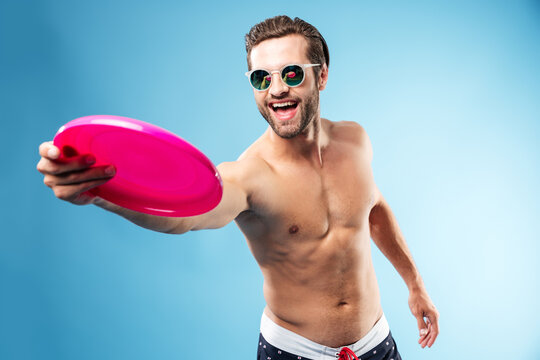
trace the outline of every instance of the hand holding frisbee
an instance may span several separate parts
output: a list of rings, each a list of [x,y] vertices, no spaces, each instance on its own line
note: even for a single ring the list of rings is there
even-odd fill
[[[165,216],[194,216],[210,211],[220,202],[222,195],[222,182],[216,168],[208,158],[191,144],[174,134],[154,125],[125,117],[105,115],[95,115],[80,118],[70,121],[59,129],[54,139],[54,145],[61,150],[61,155],[56,161],[61,162],[66,160],[66,150],[73,149],[79,154],[92,154],[96,160],[94,167],[110,164],[114,165],[116,173],[112,179],[101,185],[88,191],[93,195],[98,196],[117,205],[143,213]]]

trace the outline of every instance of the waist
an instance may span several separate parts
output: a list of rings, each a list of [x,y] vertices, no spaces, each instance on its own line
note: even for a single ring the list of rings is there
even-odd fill
[[[293,354],[297,354],[305,358],[316,359],[322,358],[326,356],[335,357],[335,354],[340,352],[344,346],[336,348],[327,346],[317,343],[287,329],[284,328],[274,322],[263,312],[260,329],[261,333],[268,343],[280,349]],[[390,330],[387,320],[383,314],[370,331],[359,340],[354,343],[349,345],[345,345],[357,354],[362,354],[368,352],[382,342],[389,334]]]

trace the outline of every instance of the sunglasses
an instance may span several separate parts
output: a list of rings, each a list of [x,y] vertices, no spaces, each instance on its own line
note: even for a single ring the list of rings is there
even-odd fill
[[[280,73],[282,81],[289,87],[295,87],[300,85],[303,83],[305,76],[305,69],[311,67],[318,66],[321,64],[290,64],[285,66],[278,70],[270,71],[263,69],[255,69],[245,73],[254,89],[258,91],[264,91],[269,88],[272,80],[272,73]]]

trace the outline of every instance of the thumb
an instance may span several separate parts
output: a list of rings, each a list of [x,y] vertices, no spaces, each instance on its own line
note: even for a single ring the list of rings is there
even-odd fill
[[[417,316],[418,327],[420,332],[420,336],[423,336],[427,334],[427,329],[428,327],[424,320],[423,316],[419,316],[418,318]]]

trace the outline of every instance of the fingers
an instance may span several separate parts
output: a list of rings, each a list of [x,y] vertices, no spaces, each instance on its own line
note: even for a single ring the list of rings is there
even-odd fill
[[[427,334],[428,327],[424,320],[424,317],[422,316],[418,316],[417,319],[419,331],[420,338],[422,338],[426,336]]]
[[[88,168],[96,162],[96,159],[92,154],[78,155],[75,149],[67,147],[64,148],[64,158],[60,160],[60,150],[50,141],[41,144],[39,148],[39,154],[42,156],[37,165],[37,170],[45,175],[49,174],[54,175],[63,175],[70,172],[80,171]]]
[[[43,143],[39,146],[39,152],[40,156],[45,157],[51,159],[57,159],[60,155],[60,150],[55,146],[54,146],[52,141],[48,141]]]
[[[418,341],[422,348],[425,348],[429,341],[431,333],[431,325],[429,322],[429,320],[427,320],[427,326],[424,333],[423,334]]]
[[[44,142],[39,147],[39,152],[41,158],[37,165],[37,170],[44,175],[44,184],[52,189],[57,198],[77,204],[86,204],[92,201],[94,196],[87,191],[110,180],[116,173],[114,166],[110,165],[97,166],[91,167],[96,161],[95,157],[90,154],[79,155],[76,150],[72,148],[64,147],[61,154],[60,150],[51,142]]]
[[[114,166],[110,165],[100,166],[88,168],[80,171],[64,172],[56,175],[53,173],[46,173],[44,177],[44,184],[51,188],[64,185],[74,185],[96,180],[104,179],[109,180],[115,173]]]
[[[53,188],[54,193],[57,198],[80,205],[89,203],[92,200],[93,196],[86,192],[89,190],[103,184],[109,180],[109,178],[105,179],[99,179],[78,184],[70,185],[58,185]]]
[[[438,336],[439,332],[438,319],[439,315],[436,311],[432,313],[427,315],[428,321],[429,321],[430,329],[429,334],[430,332],[429,338],[427,344],[428,347],[431,347],[435,341]]]
[[[37,170],[43,174],[49,174],[58,175],[69,172],[83,170],[89,167],[97,161],[93,155],[88,154],[86,155],[80,155],[70,159],[69,161],[65,161],[61,162],[53,160],[49,158],[43,157],[40,160],[37,165]]]
[[[427,343],[427,339],[429,335],[429,324],[427,324],[424,320],[423,316],[417,318],[419,330],[420,337],[418,341],[418,342],[421,346],[423,349],[425,347]]]
[[[438,313],[435,311],[425,316],[427,325],[427,330],[424,335],[420,337],[419,341],[418,341],[422,348],[431,347],[435,341],[439,333],[438,320]]]
[[[41,158],[37,165],[37,170],[44,174],[60,174],[68,172],[82,170],[94,164],[96,160],[92,154],[79,155],[74,149],[66,147],[64,153],[64,158],[60,161],[60,150],[50,141],[42,143],[39,147],[39,153]]]

